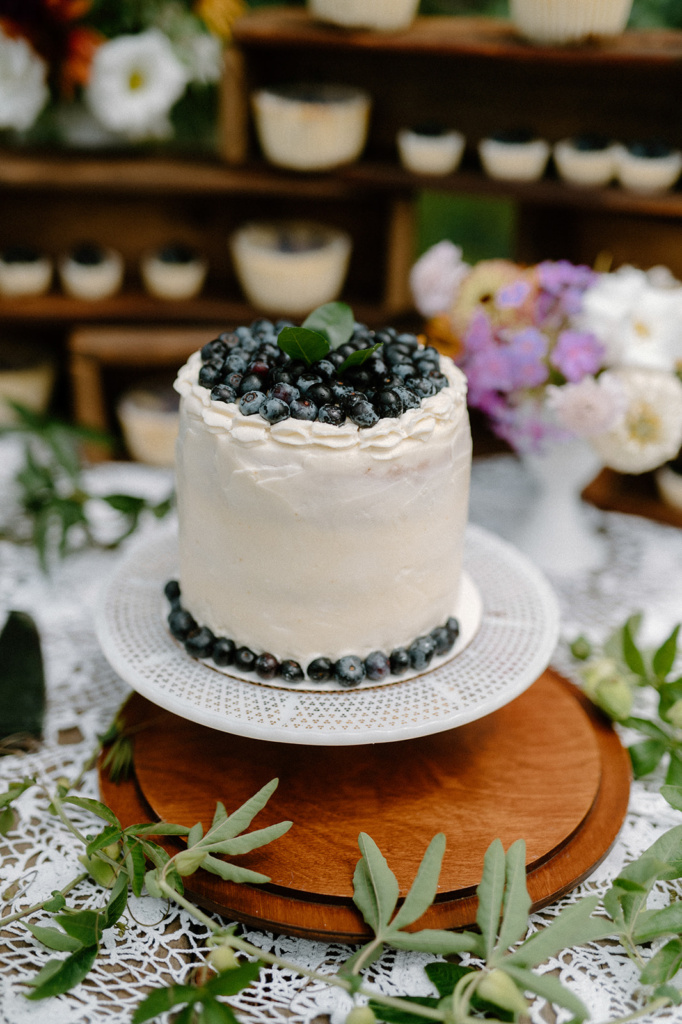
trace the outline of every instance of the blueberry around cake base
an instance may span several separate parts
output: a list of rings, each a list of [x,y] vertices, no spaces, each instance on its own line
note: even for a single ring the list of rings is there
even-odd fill
[[[341,661],[348,663],[335,670],[339,663],[324,658],[306,659],[303,666],[293,662],[279,662],[274,654],[251,651],[226,638],[217,638],[204,627],[195,626],[184,639],[182,630],[173,629],[173,621],[182,610],[174,581],[166,585],[166,596],[177,593],[177,598],[164,607],[164,617],[182,655],[232,678],[264,686],[310,692],[372,688],[406,681],[438,668],[463,651],[475,637],[482,620],[483,606],[480,594],[470,575],[463,571],[458,599],[446,624],[437,624],[432,632],[436,638],[432,646],[425,642],[428,637],[406,638],[405,646],[398,649],[402,657],[391,657],[391,652],[373,652],[380,657],[362,659],[351,654]],[[239,651],[245,652],[243,669],[239,664]],[[229,658],[229,664],[219,664],[225,658]],[[391,670],[392,665],[398,669],[397,673]],[[440,639],[441,650],[436,646]],[[353,678],[353,668],[358,675]]]

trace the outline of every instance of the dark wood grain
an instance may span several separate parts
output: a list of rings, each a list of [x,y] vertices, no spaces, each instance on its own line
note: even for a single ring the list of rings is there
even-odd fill
[[[682,527],[682,512],[664,503],[658,493],[653,473],[645,473],[637,476],[618,473],[605,467],[582,491],[582,498],[600,509],[636,515],[674,526]]]
[[[101,792],[124,821],[162,818],[190,825],[199,820],[208,825],[217,799],[232,810],[272,777],[280,777],[280,786],[253,827],[289,818],[295,827],[276,843],[239,861],[269,874],[273,882],[265,887],[234,886],[201,872],[187,881],[196,902],[239,920],[295,935],[355,941],[367,931],[352,902],[352,873],[359,854],[356,835],[364,829],[376,840],[395,872],[404,895],[431,836],[444,831],[448,843],[437,901],[420,922],[420,927],[461,927],[475,920],[475,886],[480,882],[484,851],[497,835],[507,848],[515,839],[526,838],[529,889],[536,908],[547,903],[585,877],[613,843],[626,811],[629,788],[629,761],[612,730],[572,687],[549,669],[526,694],[483,720],[446,733],[395,744],[333,748],[306,747],[249,740],[209,730],[164,712],[135,695],[126,707],[126,720],[153,723],[136,736],[135,780],[116,787],[102,775]]]

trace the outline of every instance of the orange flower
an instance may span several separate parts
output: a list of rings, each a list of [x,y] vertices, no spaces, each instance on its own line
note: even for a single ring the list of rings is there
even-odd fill
[[[198,0],[194,12],[201,18],[212,33],[224,40],[230,39],[233,22],[246,10],[245,0]]]
[[[83,17],[90,10],[91,4],[91,0],[44,0],[45,7],[55,19],[65,23],[76,20]]]
[[[89,79],[94,54],[98,47],[103,42],[104,37],[93,29],[85,28],[76,28],[70,32],[67,43],[67,51],[61,66],[60,87],[62,93],[68,99],[72,98],[76,87],[86,85]]]

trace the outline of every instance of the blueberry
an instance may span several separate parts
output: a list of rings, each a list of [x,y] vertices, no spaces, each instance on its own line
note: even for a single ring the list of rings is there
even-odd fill
[[[245,646],[242,646],[236,649],[234,657],[234,664],[236,668],[246,672],[253,671],[255,667],[256,655],[252,650]]]
[[[223,667],[230,665],[234,662],[236,646],[233,640],[223,637],[216,639],[213,647],[212,658],[216,665]]]
[[[318,360],[311,365],[310,372],[319,375],[324,382],[329,383],[336,378],[336,365],[328,357],[323,359]]]
[[[215,641],[215,637],[211,630],[206,627],[203,627],[191,633],[185,640],[185,649],[192,657],[199,658],[207,658],[211,656]]]
[[[371,374],[365,369],[361,367],[351,367],[345,375],[346,379],[358,390],[363,390],[370,384]]]
[[[430,397],[435,394],[437,390],[435,384],[427,378],[423,377],[412,377],[407,380],[406,385],[411,390],[420,398],[425,398]]]
[[[419,397],[414,392],[404,385],[396,385],[392,388],[399,396],[403,405],[403,410],[405,410],[419,407],[421,403]]]
[[[432,381],[438,391],[442,390],[444,387],[448,386],[448,378],[438,370],[432,369],[425,375],[426,379]]]
[[[375,356],[369,358],[364,365],[369,372],[379,377],[385,376],[388,372],[388,365],[380,356],[378,352]]]
[[[346,419],[346,413],[339,405],[327,404],[320,406],[318,416],[319,422],[326,423],[337,426],[342,425]]]
[[[303,681],[304,677],[303,671],[299,663],[293,660],[284,660],[280,666],[280,676],[285,682],[293,684]]]
[[[396,339],[398,343],[402,345],[409,353],[413,353],[419,346],[419,344],[417,336],[409,332],[404,332],[399,334],[398,334]]]
[[[331,679],[334,668],[333,664],[328,658],[320,657],[313,660],[307,667],[307,674],[310,679],[317,682],[322,682]]]
[[[211,388],[217,384],[222,382],[223,378],[223,369],[211,363],[206,363],[199,369],[198,380],[199,385],[207,388]]]
[[[332,393],[335,400],[339,401],[344,399],[351,395],[355,395],[357,394],[354,389],[350,384],[339,381],[335,381],[331,386]]]
[[[177,604],[180,599],[181,593],[179,584],[177,580],[171,579],[164,585],[164,593],[168,601],[173,605]]]
[[[385,679],[390,673],[390,662],[386,655],[380,651],[374,651],[365,658],[364,665],[367,678],[373,681],[379,681]]]
[[[257,358],[249,363],[246,368],[246,373],[250,376],[254,375],[261,379],[267,376],[271,370],[270,363],[264,358]]]
[[[335,350],[342,358],[342,362],[349,356],[355,352],[358,348],[357,344],[352,342],[347,342]]]
[[[259,410],[261,416],[268,422],[272,424],[288,419],[290,415],[290,407],[286,402],[278,398],[270,398],[266,397]]]
[[[171,610],[168,616],[168,623],[171,634],[178,640],[184,641],[190,633],[198,628],[197,624],[192,615],[187,611],[181,608],[176,608]]]
[[[268,680],[272,679],[279,673],[280,667],[279,662],[272,654],[265,652],[256,657],[254,665],[256,673],[261,679]]]
[[[266,362],[276,360],[281,356],[282,350],[275,344],[267,342],[263,342],[258,349],[258,358]]]
[[[223,382],[235,390],[237,395],[241,394],[241,385],[243,378],[241,374],[234,372],[226,376]]]
[[[358,426],[363,428],[370,427],[377,423],[380,418],[370,403],[367,399],[359,398],[349,406],[348,413],[352,421]]]
[[[246,353],[247,355],[251,355],[256,352],[258,348],[258,341],[249,334],[240,339],[239,346],[242,352]]]
[[[248,364],[248,360],[246,356],[236,352],[232,352],[226,359],[224,363],[225,372],[229,373],[236,372],[242,374],[244,373]]]
[[[340,658],[334,665],[333,673],[335,680],[345,687],[352,687],[358,685],[365,677],[366,673],[365,666],[361,658],[354,655],[350,655]]]
[[[236,403],[238,395],[235,389],[227,384],[218,384],[213,387],[210,394],[211,400],[227,403]]]
[[[433,628],[430,634],[435,643],[435,655],[442,655],[451,650],[454,645],[454,640],[445,626]]]
[[[454,643],[458,639],[460,632],[460,624],[458,619],[454,617],[449,617],[445,624],[445,627],[452,637]]]
[[[261,317],[254,319],[250,325],[250,332],[255,335],[261,333],[270,333],[275,329],[272,321],[264,317]]]
[[[270,377],[273,385],[280,383],[285,383],[291,385],[295,384],[296,375],[291,369],[289,365],[275,367],[271,372]]]
[[[412,362],[402,362],[392,367],[392,373],[396,379],[402,382],[406,381],[410,377],[417,376],[417,370]]]
[[[259,412],[267,397],[262,391],[249,391],[242,396],[239,405],[240,411],[245,415],[252,415]]]
[[[204,362],[207,362],[214,358],[223,359],[228,355],[228,345],[221,338],[217,338],[203,345],[201,352],[201,357]]]
[[[436,367],[440,367],[440,354],[436,348],[432,346],[427,346],[424,348],[419,350],[415,357],[416,360],[424,360],[428,361]]]
[[[293,400],[290,407],[290,414],[292,418],[296,419],[312,421],[316,419],[318,414],[317,406],[311,401],[305,398]]]
[[[276,398],[290,405],[293,400],[300,397],[300,392],[292,383],[284,382],[276,382],[273,386],[267,393],[267,398]]]
[[[307,397],[308,390],[314,385],[323,383],[322,378],[317,374],[307,372],[299,375],[295,383],[303,397]]]
[[[329,353],[328,354],[325,360],[330,362],[336,369],[342,364],[344,360],[344,356],[337,350]]]
[[[381,417],[395,418],[401,416],[403,411],[403,404],[401,398],[395,391],[386,389],[378,392],[375,401],[375,408]]]
[[[408,651],[404,648],[400,647],[392,650],[389,661],[392,674],[397,675],[403,674],[410,666],[410,657]]]
[[[410,646],[408,650],[411,666],[417,670],[422,670],[428,666],[435,652],[436,646],[434,639],[429,634],[416,639]]]
[[[305,390],[305,397],[312,401],[319,407],[332,401],[334,397],[332,389],[328,384],[322,383],[316,383]]]
[[[254,391],[261,391],[263,382],[261,378],[256,374],[248,374],[243,376],[239,386],[239,394],[244,396],[247,392]]]

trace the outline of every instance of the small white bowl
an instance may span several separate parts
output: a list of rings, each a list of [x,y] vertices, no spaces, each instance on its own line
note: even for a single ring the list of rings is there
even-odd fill
[[[128,452],[134,460],[151,465],[172,468],[175,462],[175,447],[179,426],[179,414],[177,403],[173,401],[173,393],[169,391],[168,395],[155,390],[146,390],[141,388],[131,390],[122,396],[117,405],[117,412]]]
[[[59,265],[60,279],[65,292],[75,298],[87,301],[96,301],[108,298],[118,292],[122,284],[124,272],[124,263],[120,254],[112,249],[88,244],[78,247],[60,258]],[[100,258],[95,260],[99,250]]]
[[[517,28],[529,41],[543,45],[574,43],[590,37],[607,37],[620,34],[626,28],[633,0],[510,0],[510,17]]]
[[[617,174],[617,150],[614,144],[605,140],[594,139],[591,143],[588,136],[560,140],[553,146],[553,158],[560,177],[569,183],[581,187],[603,187],[609,184]]]
[[[195,297],[203,287],[208,267],[207,261],[198,255],[188,247],[178,244],[164,247],[157,251],[144,254],[140,266],[141,275],[145,288],[152,296],[165,300],[185,300]]]
[[[308,0],[308,9],[312,16],[324,21],[349,28],[363,28],[382,31],[394,31],[408,28],[415,18],[420,0]]]
[[[8,403],[11,401],[24,406],[36,413],[47,412],[56,377],[56,362],[47,354],[30,346],[7,339],[0,343],[0,425],[5,426],[16,423],[16,415]]]
[[[229,242],[231,252],[238,279],[249,301],[255,308],[264,312],[296,316],[305,315],[323,303],[336,300],[343,286],[351,253],[351,240],[348,234],[335,228],[311,222],[296,222],[248,223],[234,232]]]
[[[436,176],[451,174],[457,169],[461,161],[465,146],[465,138],[460,132],[453,130],[444,130],[408,129],[400,129],[397,135],[397,145],[401,162],[406,169],[415,173]]]
[[[641,153],[633,147],[618,145],[616,149],[617,174],[619,182],[624,188],[643,193],[654,193],[666,191],[676,183],[682,171],[682,152],[664,147],[660,149],[642,144]]]
[[[526,141],[516,141],[513,135],[509,140],[493,137],[483,139],[479,142],[478,151],[484,171],[489,177],[500,180],[530,182],[538,180],[543,176],[550,153],[549,143],[539,138],[531,138]]]
[[[326,170],[355,161],[361,153],[366,141],[371,103],[370,97],[365,91],[349,86],[326,84],[307,85],[298,84],[278,89],[263,89],[253,93],[252,100],[256,128],[262,151],[269,162],[284,168],[305,171]]]
[[[40,254],[29,247],[21,246],[7,248],[0,256],[0,294],[7,298],[24,298],[40,296],[49,289],[53,271],[52,261],[46,256]]]

